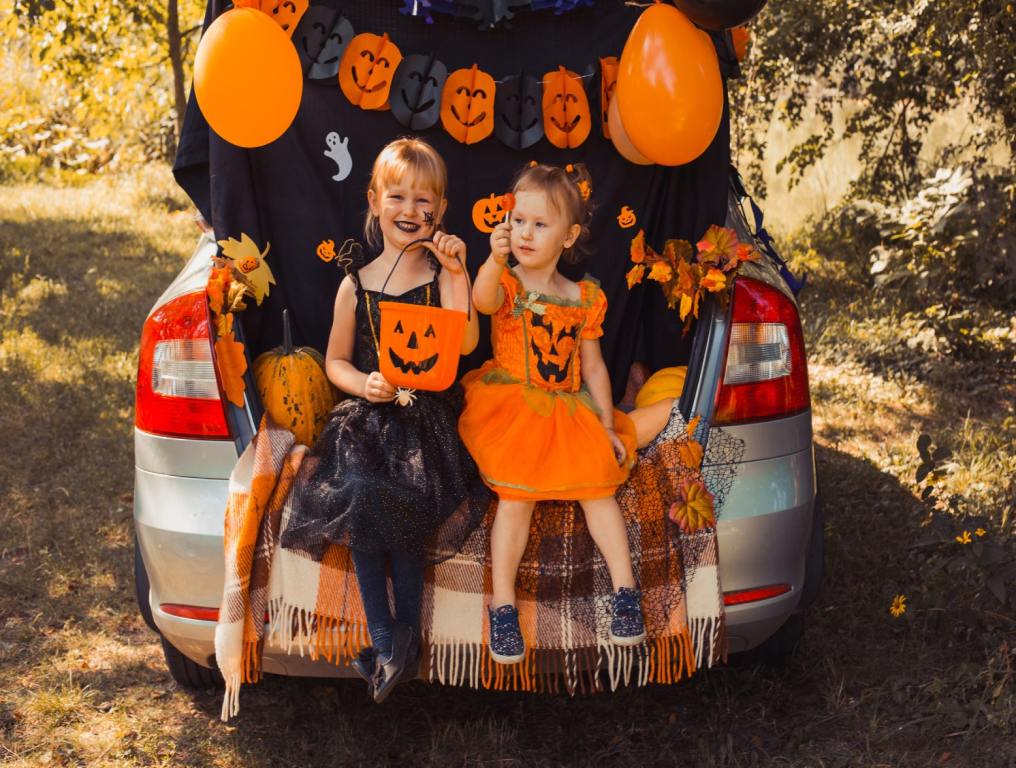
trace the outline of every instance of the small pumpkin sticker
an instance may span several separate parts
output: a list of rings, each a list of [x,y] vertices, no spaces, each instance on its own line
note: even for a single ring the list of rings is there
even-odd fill
[[[316,251],[317,256],[322,259],[325,263],[330,263],[336,256],[334,245],[334,240],[330,239],[326,239],[321,241],[318,245]]]
[[[489,234],[493,232],[495,227],[504,220],[505,214],[511,209],[505,207],[505,196],[492,194],[487,197],[477,200],[474,204],[472,210],[472,220],[475,227],[481,232]],[[514,201],[512,197],[512,206]]]
[[[618,224],[623,228],[632,228],[636,223],[636,216],[634,211],[628,206],[622,206],[619,214],[617,217]]]

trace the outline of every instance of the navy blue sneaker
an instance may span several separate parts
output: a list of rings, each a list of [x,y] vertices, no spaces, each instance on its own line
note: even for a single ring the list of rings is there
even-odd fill
[[[636,588],[621,587],[614,595],[611,625],[610,630],[610,639],[614,644],[625,646],[635,645],[645,640],[646,635],[641,606],[642,592]]]
[[[489,610],[490,637],[489,647],[492,659],[501,664],[514,664],[523,660],[525,653],[525,646],[519,624],[517,609],[511,605],[503,605],[496,609]]]

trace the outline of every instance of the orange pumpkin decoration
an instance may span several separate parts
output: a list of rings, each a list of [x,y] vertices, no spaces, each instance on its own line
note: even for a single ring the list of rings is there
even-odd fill
[[[287,310],[283,310],[283,345],[262,354],[254,361],[253,370],[257,390],[264,407],[275,422],[293,432],[298,443],[310,446],[314,443],[326,424],[330,410],[337,401],[336,394],[324,371],[324,362],[320,352],[310,347],[293,347]]]
[[[470,68],[456,70],[448,76],[442,93],[440,115],[442,123],[448,133],[458,141],[468,145],[481,141],[493,133],[494,123],[494,102],[496,85],[492,76],[482,71],[474,64]]]
[[[604,138],[611,139],[609,124],[609,104],[615,90],[619,66],[619,58],[611,56],[600,59],[601,72],[600,85],[600,103],[601,125]]]
[[[259,6],[261,11],[269,15],[290,38],[303,15],[309,9],[309,0],[259,0]]]
[[[383,301],[378,304],[380,311],[381,329],[379,343],[379,369],[386,380],[394,386],[435,391],[447,389],[455,380],[467,316],[465,312],[437,307],[389,301]]]
[[[589,135],[591,128],[591,119],[589,102],[580,76],[560,65],[558,70],[544,74],[544,92],[543,97],[544,129],[546,137],[554,146],[564,149],[574,149],[581,145]]]
[[[505,207],[505,197],[494,194],[476,201],[472,209],[472,220],[476,228],[481,232],[489,234],[493,232],[495,227],[504,220],[505,215],[511,209]],[[511,204],[514,205],[514,197]]]
[[[338,78],[341,89],[351,103],[366,110],[378,110],[387,109],[392,79],[403,57],[398,47],[390,41],[387,33],[380,36],[370,33],[362,33],[353,37],[346,49],[340,63]]]

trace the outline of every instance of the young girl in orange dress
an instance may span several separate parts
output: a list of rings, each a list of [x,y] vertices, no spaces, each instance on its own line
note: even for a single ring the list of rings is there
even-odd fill
[[[581,166],[562,168],[533,164],[519,172],[513,187],[515,203],[507,221],[497,226],[490,237],[491,253],[474,280],[473,301],[479,311],[492,316],[493,359],[463,378],[467,402],[459,422],[460,435],[476,461],[485,482],[498,494],[499,501],[491,532],[492,598],[490,613],[490,653],[497,662],[507,664],[520,662],[526,653],[515,602],[516,574],[527,544],[533,508],[537,500],[575,500],[581,504],[590,533],[607,564],[615,594],[609,638],[616,644],[634,645],[645,639],[640,593],[635,584],[626,529],[614,491],[626,479],[635,457],[635,431],[629,418],[613,408],[609,379],[599,344],[607,301],[597,283],[589,278],[574,283],[558,271],[559,260],[574,261],[588,235],[589,206],[581,190],[588,189],[589,177]],[[517,262],[513,269],[507,266],[510,256]]]

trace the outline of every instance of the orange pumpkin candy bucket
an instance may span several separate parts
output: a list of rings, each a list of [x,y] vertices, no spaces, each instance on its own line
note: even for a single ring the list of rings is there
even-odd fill
[[[455,380],[465,328],[472,311],[470,285],[469,312],[432,306],[384,300],[384,290],[401,257],[401,252],[382,288],[378,306],[380,311],[379,362],[380,372],[392,386],[430,391],[440,391],[449,388]],[[422,241],[418,240],[408,244],[406,248]],[[464,273],[466,267],[459,261]]]

